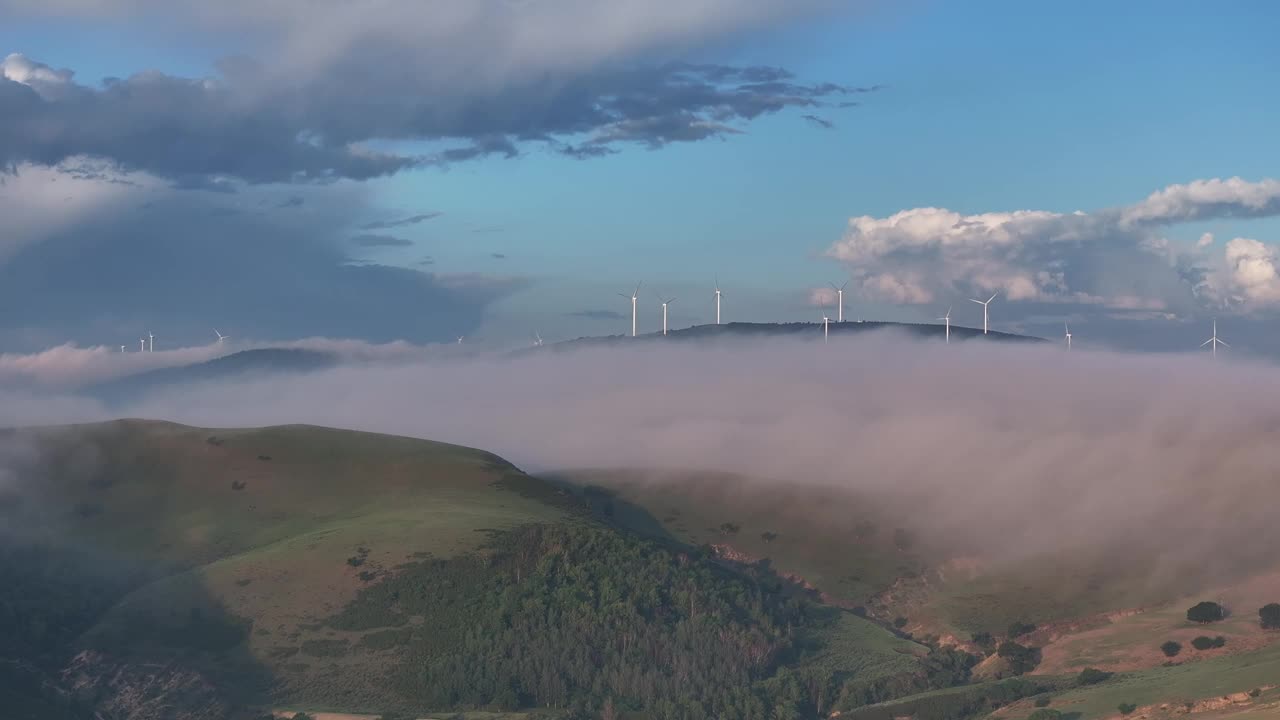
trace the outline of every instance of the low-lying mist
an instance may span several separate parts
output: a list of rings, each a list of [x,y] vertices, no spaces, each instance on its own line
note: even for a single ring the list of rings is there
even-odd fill
[[[889,333],[836,341],[720,341],[705,345],[642,345],[447,361],[408,360],[349,366],[298,376],[188,386],[143,399],[119,414],[215,427],[305,423],[416,436],[488,449],[533,472],[590,467],[641,468],[658,472],[717,471],[737,473],[802,494],[806,486],[844,487],[903,512],[922,537],[957,553],[978,553],[992,560],[1013,559],[1066,547],[1160,547],[1181,561],[1222,568],[1263,563],[1280,538],[1275,512],[1280,462],[1280,371],[1273,367],[1197,357],[1065,352],[1059,347],[912,340]],[[28,395],[22,402],[6,399],[0,422],[15,424],[94,419],[103,412],[86,401]],[[841,523],[839,512],[826,512],[820,521]]]

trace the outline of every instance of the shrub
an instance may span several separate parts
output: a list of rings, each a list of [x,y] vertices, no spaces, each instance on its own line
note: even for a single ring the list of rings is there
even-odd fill
[[[864,618],[868,616],[868,609],[864,606],[857,606],[852,609],[852,613],[856,616]]]
[[[761,539],[766,543],[770,543],[778,538],[778,534],[773,532],[768,531],[761,534]]]
[[[900,629],[906,626],[909,622],[907,618],[899,616],[900,617],[895,618],[893,622],[894,627]]]
[[[1226,643],[1226,638],[1222,636],[1218,636],[1213,638],[1206,636],[1197,636],[1191,643],[1194,648],[1201,651],[1216,648],[1224,647]]]
[[[738,524],[730,522],[725,522],[720,525],[718,529],[721,534],[735,534],[739,532],[741,528]]]
[[[1122,715],[1128,715],[1135,711],[1137,708],[1136,704],[1130,703],[1121,703],[1117,708]]]
[[[898,528],[894,530],[893,538],[894,546],[901,551],[908,551],[915,543],[915,538],[912,532],[904,528]]]
[[[1226,617],[1226,613],[1223,607],[1217,603],[1209,601],[1204,601],[1187,610],[1186,616],[1188,621],[1204,624],[1220,621]]]
[[[1034,704],[1035,707],[1040,708],[1047,707],[1051,702],[1050,696],[1042,696],[1035,699]]]
[[[1280,603],[1271,603],[1259,609],[1260,622],[1263,629],[1280,629]]]
[[[1261,688],[1254,688],[1248,692],[1250,697],[1255,698],[1259,697],[1262,693]]]
[[[1028,716],[1027,720],[1059,720],[1062,718],[1062,714],[1058,710],[1052,709],[1038,709]]]
[[[1161,651],[1168,657],[1172,658],[1178,655],[1182,648],[1181,644],[1171,640],[1164,643],[1160,646]]]
[[[1011,672],[1016,675],[1021,675],[1031,671],[1039,664],[1041,657],[1040,649],[1024,646],[1012,641],[1005,641],[998,646],[997,655],[1006,660]]]
[[[1011,624],[1008,629],[1008,638],[1014,639],[1033,632],[1036,628],[1035,624],[1018,621]]]
[[[1090,667],[1081,671],[1077,678],[1078,685],[1091,685],[1103,682],[1111,678],[1113,673]]]
[[[972,643],[989,651],[995,647],[995,642],[993,637],[990,632],[984,631],[972,634]]]

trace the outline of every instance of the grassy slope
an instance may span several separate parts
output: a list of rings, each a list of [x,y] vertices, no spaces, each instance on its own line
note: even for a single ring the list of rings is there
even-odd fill
[[[1280,645],[1273,644],[1263,649],[1246,653],[1221,656],[1196,662],[1187,662],[1169,667],[1157,667],[1122,675],[1102,684],[1067,691],[1053,698],[1052,707],[1066,713],[1080,713],[1079,720],[1093,720],[1120,716],[1116,708],[1122,703],[1131,703],[1143,707],[1169,704],[1172,710],[1180,710],[1188,702],[1201,704],[1235,693],[1246,693],[1254,688],[1271,687],[1280,681]],[[1258,717],[1277,717],[1280,713],[1273,704],[1280,700],[1280,694],[1272,688],[1258,698],[1247,701],[1235,710],[1263,713]],[[993,714],[992,718],[1023,718],[1032,710],[1031,703],[1024,701]],[[1196,720],[1228,716],[1226,711],[1205,709],[1188,716]],[[1149,714],[1149,718],[1160,718],[1172,715],[1158,712]]]
[[[652,533],[695,543],[725,543],[753,558],[768,558],[780,572],[798,575],[842,603],[858,604],[888,587],[894,590],[878,599],[881,616],[908,615],[910,631],[967,637],[972,632],[985,629],[999,635],[1014,620],[1030,620],[1051,627],[1023,641],[1044,647],[1044,661],[1038,675],[1072,675],[1089,666],[1124,672],[1123,680],[1066,694],[1062,701],[1088,718],[1110,716],[1120,702],[1146,704],[1204,699],[1280,681],[1280,634],[1260,632],[1254,609],[1280,597],[1280,576],[1264,575],[1205,595],[1237,608],[1236,616],[1207,628],[1186,623],[1184,609],[1203,597],[1183,598],[1172,588],[1137,581],[1111,556],[1111,571],[1098,558],[1066,557],[992,573],[961,566],[924,569],[929,557],[897,550],[888,539],[893,523],[881,520],[876,539],[868,540],[853,533],[855,524],[876,514],[872,506],[812,489],[743,493],[740,478],[702,476],[648,476],[632,471],[583,471],[564,476],[582,484],[596,484],[615,492],[614,511],[616,521]],[[1182,642],[1185,648],[1178,667],[1166,668],[1158,645],[1170,638]],[[1198,652],[1190,648],[1190,639],[1203,634],[1228,637],[1226,649]],[[738,533],[726,534],[718,528],[728,521],[742,526]],[[1116,611],[1146,606],[1145,613],[1116,615]],[[779,534],[771,543],[760,537],[765,531]]]
[[[601,486],[617,494],[614,504],[614,521],[635,530],[692,544],[725,544],[751,558],[768,558],[780,573],[799,576],[840,604],[856,607],[906,573],[916,572],[924,566],[917,554],[897,550],[892,541],[893,523],[881,518],[872,508],[859,506],[851,497],[809,488],[799,495],[794,488],[761,485],[745,492],[742,478],[726,475],[651,476],[629,471],[597,470],[566,473],[560,477],[576,484]],[[870,536],[856,532],[860,522],[876,523],[876,532]],[[727,522],[740,526],[738,532],[726,533],[719,528]],[[762,534],[774,533],[778,537],[767,541]]]
[[[384,572],[425,552],[445,557],[474,549],[486,536],[483,531],[567,517],[554,504],[496,485],[494,481],[527,482],[521,473],[495,456],[476,450],[411,439],[298,426],[250,430],[206,430],[161,423],[126,421],[36,432],[41,445],[55,461],[40,487],[48,502],[40,512],[45,521],[58,523],[70,538],[114,551],[122,561],[151,568],[159,577],[128,595],[97,627],[99,634],[127,628],[131,617],[157,618],[180,626],[194,608],[219,610],[253,621],[249,654],[284,680],[284,697],[292,686],[305,687],[317,659],[297,652],[310,641],[334,639],[314,624],[346,604],[363,584],[359,572]],[[347,563],[362,547],[370,552],[358,568]]]

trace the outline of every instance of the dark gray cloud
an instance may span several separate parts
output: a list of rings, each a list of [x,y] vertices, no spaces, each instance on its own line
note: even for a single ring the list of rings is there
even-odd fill
[[[506,259],[507,256],[502,253],[493,252],[495,253],[491,253],[491,257],[494,259]]]
[[[412,225],[441,216],[442,212],[428,212],[394,220],[374,221],[361,225],[359,229],[366,230],[371,230],[390,229]]]
[[[736,133],[745,122],[789,108],[815,108],[878,88],[802,83],[782,68],[677,63],[643,67],[610,65],[587,72],[549,72],[538,79],[486,92],[442,95],[416,73],[395,71],[394,55],[383,59],[372,49],[369,56],[282,87],[264,85],[272,70],[247,61],[224,64],[221,76],[205,79],[180,78],[155,71],[106,80],[99,88],[76,83],[70,70],[56,70],[19,55],[6,57],[0,77],[0,167],[28,162],[53,166],[77,155],[104,158],[125,169],[145,171],[174,181],[179,187],[226,190],[231,179],[252,183],[331,181],[338,178],[367,179],[422,165],[443,165],[488,156],[516,157],[522,144],[537,142],[567,155],[586,158],[608,154],[629,143],[656,149],[675,142],[693,142]],[[436,140],[457,145],[428,155],[411,155],[372,151],[370,141]]]
[[[405,247],[413,245],[412,241],[402,238],[387,235],[369,234],[361,234],[351,238],[350,242],[358,246],[367,248],[382,247]]]
[[[566,313],[566,316],[582,318],[594,320],[621,320],[627,318],[623,314],[609,310],[597,310],[585,310]]]
[[[400,339],[416,342],[448,341],[479,328],[486,305],[523,286],[521,279],[480,275],[448,275],[376,264],[352,264],[347,257],[348,238],[341,230],[341,219],[362,211],[360,194],[349,198],[335,191],[309,202],[309,213],[278,213],[268,209],[207,216],[199,222],[191,222],[192,213],[206,208],[204,196],[165,191],[143,211],[133,203],[113,204],[14,252],[0,267],[0,346],[8,350],[34,350],[68,342],[134,346],[141,333],[156,332],[159,348],[207,342],[214,326],[243,339],[282,340],[313,336],[361,338],[380,343]]]
[[[810,114],[801,115],[801,117],[816,126],[825,129],[832,129],[835,124],[831,121],[816,115]]]
[[[297,196],[291,196],[280,201],[274,206],[279,209],[298,207],[301,207],[305,202],[304,198]]]

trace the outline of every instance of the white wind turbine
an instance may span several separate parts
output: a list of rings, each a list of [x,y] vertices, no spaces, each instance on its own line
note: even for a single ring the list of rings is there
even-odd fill
[[[231,338],[228,336],[222,335],[215,327],[214,331],[217,338],[217,342],[220,346],[225,340]]]
[[[126,351],[126,347],[125,345],[121,345],[120,347],[120,351],[121,353],[125,353]]]
[[[1069,352],[1072,346],[1072,335],[1070,332],[1068,324],[1064,323],[1065,337],[1066,348]]]
[[[618,293],[621,297],[630,297],[632,310],[631,317],[631,337],[637,337],[637,303],[638,293],[643,282],[637,284],[635,291],[629,296],[624,293]]]
[[[837,323],[844,323],[843,316],[844,305],[843,298],[843,292],[849,281],[847,281],[838,287],[832,283],[828,284],[837,292],[838,308],[838,316]]]
[[[950,331],[950,316],[953,305],[948,310],[944,316],[937,318],[937,320],[945,321],[945,328],[946,326],[945,334],[946,342],[949,343]]]
[[[823,313],[822,317],[824,333],[824,343],[829,342],[829,327],[830,317],[826,314],[825,302],[822,307]]]
[[[154,352],[154,334],[148,332],[149,344],[148,352]]]
[[[997,290],[987,301],[983,301],[975,299],[970,299],[970,301],[982,305],[984,309],[983,315],[984,319],[983,328],[984,326],[984,335],[989,333],[989,320],[988,307],[998,294]]]
[[[676,298],[662,299],[660,297],[663,314],[663,336],[667,335],[668,327],[668,305],[676,300],[674,299]]]
[[[718,276],[715,283],[715,325],[721,325],[721,302],[722,292],[718,285]]]
[[[535,329],[534,336],[534,344],[537,348],[543,346],[543,340],[538,332]]]
[[[1218,338],[1216,331],[1216,318],[1213,322],[1213,333],[1210,339],[1202,343],[1201,347],[1212,344],[1211,347],[1212,354],[1216,359],[1216,349],[1218,345],[1222,345],[1224,347],[1230,348],[1230,345]]]
[[[146,350],[146,339],[144,338],[140,338],[140,352],[145,352]]]

